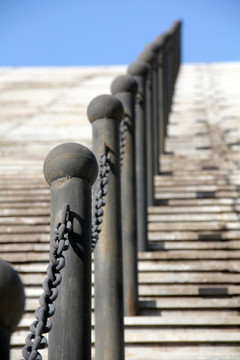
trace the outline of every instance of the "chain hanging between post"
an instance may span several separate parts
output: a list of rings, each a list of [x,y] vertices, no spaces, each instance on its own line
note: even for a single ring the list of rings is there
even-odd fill
[[[43,294],[40,297],[39,302],[41,306],[36,309],[35,314],[36,320],[31,324],[30,329],[31,333],[27,337],[25,341],[26,343],[22,350],[22,354],[25,360],[42,360],[42,356],[38,351],[39,349],[43,349],[47,347],[47,340],[43,333],[48,333],[51,329],[52,325],[48,318],[54,315],[55,309],[53,303],[56,299],[58,295],[57,286],[61,283],[62,279],[60,272],[65,266],[65,259],[62,253],[69,248],[69,244],[68,235],[72,228],[72,224],[70,220],[70,212],[69,205],[65,204],[63,209],[62,216],[62,221],[57,224],[54,231],[55,235],[51,241],[52,249],[49,256],[50,260],[47,270],[48,277],[44,281],[42,285],[44,290]]]
[[[125,151],[126,141],[126,133],[128,129],[128,117],[126,116],[124,116],[120,124],[120,164],[122,167],[124,158]]]
[[[104,199],[107,193],[108,189],[108,176],[110,169],[110,152],[105,143],[104,143],[102,156],[100,156],[99,165],[99,172],[96,186],[95,195],[93,203],[93,207],[92,228],[92,242],[91,247],[93,252],[99,239],[99,235],[101,231],[100,223],[104,220],[102,219],[104,212],[102,208],[104,207],[106,203]]]

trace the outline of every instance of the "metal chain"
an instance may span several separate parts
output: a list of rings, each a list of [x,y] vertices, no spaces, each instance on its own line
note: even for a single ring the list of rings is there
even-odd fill
[[[93,201],[93,206],[92,229],[92,242],[91,247],[93,252],[99,239],[99,235],[101,231],[100,223],[101,224],[103,220],[102,218],[104,213],[103,208],[106,203],[104,199],[107,193],[108,189],[108,176],[110,169],[110,152],[105,143],[104,142],[103,152],[100,157],[99,164],[99,172],[96,186],[94,202]]]
[[[125,151],[126,141],[126,133],[128,129],[128,117],[126,116],[124,116],[120,124],[120,164],[122,167],[124,158]]]
[[[65,266],[65,259],[62,253],[69,248],[69,244],[68,235],[72,228],[72,224],[70,220],[70,212],[69,205],[65,204],[63,209],[62,216],[62,221],[57,224],[54,231],[55,235],[51,241],[52,249],[49,256],[50,262],[47,271],[48,277],[44,280],[43,285],[44,292],[40,297],[39,302],[41,306],[35,310],[35,320],[30,327],[31,333],[27,336],[25,345],[22,350],[22,354],[25,360],[42,360],[42,356],[38,351],[38,349],[43,349],[47,347],[47,340],[43,333],[48,333],[51,329],[52,325],[48,318],[54,315],[55,309],[53,303],[56,299],[58,295],[57,286],[61,283],[62,279],[60,272]]]

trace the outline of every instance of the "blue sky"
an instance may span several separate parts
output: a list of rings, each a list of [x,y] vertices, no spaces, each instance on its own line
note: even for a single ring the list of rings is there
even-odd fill
[[[182,19],[184,23],[183,28],[183,62],[240,61],[240,0],[124,0],[118,1],[110,0],[0,0],[0,66],[57,66],[129,64],[135,60],[147,43],[152,42],[162,32],[168,29],[175,20]]]

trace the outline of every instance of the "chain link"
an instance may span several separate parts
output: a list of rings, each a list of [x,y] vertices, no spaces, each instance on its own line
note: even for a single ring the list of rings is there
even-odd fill
[[[25,360],[42,360],[42,356],[38,351],[38,349],[43,349],[47,347],[47,340],[43,333],[48,333],[51,329],[52,325],[48,318],[54,315],[55,309],[53,303],[56,299],[58,295],[57,286],[61,283],[62,279],[60,272],[65,266],[65,259],[62,253],[69,248],[69,244],[68,235],[72,228],[72,224],[70,220],[70,212],[69,205],[65,204],[63,209],[62,216],[62,221],[57,224],[54,231],[55,235],[51,241],[52,249],[50,252],[50,262],[47,271],[48,277],[44,280],[43,285],[44,292],[40,297],[39,302],[41,306],[35,310],[35,320],[30,327],[31,333],[27,336],[25,345],[22,350],[22,354]]]
[[[126,116],[124,116],[120,124],[120,164],[122,167],[124,158],[125,151],[126,141],[126,133],[128,129],[128,117]]]
[[[92,229],[92,243],[91,247],[93,252],[99,239],[99,235],[101,231],[101,227],[100,226],[103,220],[102,218],[104,213],[103,208],[106,203],[104,199],[107,193],[108,189],[108,176],[110,169],[110,152],[105,143],[104,142],[103,152],[100,157],[99,164],[99,172],[96,187],[95,193],[95,197],[93,202],[93,206]]]

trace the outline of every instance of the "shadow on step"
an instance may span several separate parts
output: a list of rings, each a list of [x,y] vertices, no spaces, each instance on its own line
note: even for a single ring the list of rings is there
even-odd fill
[[[202,287],[198,289],[198,292],[199,296],[206,297],[225,297],[229,295],[228,292],[228,288],[226,287]]]

